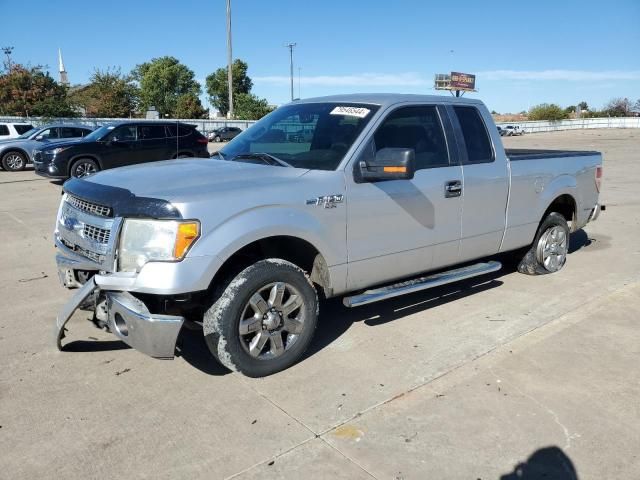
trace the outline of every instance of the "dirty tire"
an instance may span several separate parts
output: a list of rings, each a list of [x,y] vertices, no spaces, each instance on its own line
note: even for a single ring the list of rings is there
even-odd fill
[[[3,155],[1,162],[3,169],[7,171],[21,171],[25,169],[27,162],[25,155],[19,152],[15,151],[11,151]]]
[[[318,310],[318,300],[317,293],[311,281],[305,272],[291,262],[273,258],[259,261],[243,270],[228,283],[215,303],[205,312],[203,326],[206,343],[214,358],[230,370],[239,372],[250,377],[264,377],[288,368],[300,360],[311,341],[317,324]],[[256,318],[261,318],[258,309],[250,308],[251,301],[258,294],[267,301],[267,306],[271,306],[271,296],[267,297],[264,292],[270,291],[277,284],[286,286],[285,293],[279,297],[283,315],[275,316],[280,322],[280,328],[284,328],[287,317],[285,308],[301,300],[302,305],[294,310],[290,315],[303,320],[296,324],[300,330],[298,334],[291,334],[286,329],[279,333],[276,326],[273,330],[264,325],[267,320],[257,320],[260,330],[249,329],[253,332],[241,336],[239,324],[251,323],[255,326]],[[253,343],[261,335],[265,335],[268,339],[262,350]],[[254,351],[262,352],[256,356],[251,354],[252,346]],[[279,341],[275,340],[276,336],[280,337]]]
[[[554,212],[550,212],[545,218],[540,225],[533,242],[520,261],[517,268],[520,273],[531,275],[540,275],[554,273],[562,268],[566,260],[566,251],[563,259],[557,269],[550,269],[545,266],[539,254],[542,244],[545,240],[545,235],[553,229],[559,229],[564,232],[566,247],[568,247],[570,232],[566,219],[560,213]]]

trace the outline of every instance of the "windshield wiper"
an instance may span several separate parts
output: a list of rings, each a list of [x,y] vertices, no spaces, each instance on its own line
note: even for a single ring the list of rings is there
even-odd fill
[[[268,153],[264,152],[256,152],[254,153],[243,153],[235,156],[230,160],[234,161],[244,159],[256,159],[261,160],[265,163],[269,165],[287,167],[295,168],[290,164]]]

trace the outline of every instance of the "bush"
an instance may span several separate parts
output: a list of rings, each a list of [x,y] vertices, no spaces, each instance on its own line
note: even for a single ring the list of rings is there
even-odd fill
[[[568,113],[559,106],[555,104],[543,104],[537,105],[531,108],[528,114],[528,120],[545,120],[556,121],[564,119],[568,117]]]

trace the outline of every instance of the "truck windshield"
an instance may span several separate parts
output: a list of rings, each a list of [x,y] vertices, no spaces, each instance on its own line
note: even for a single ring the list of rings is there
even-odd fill
[[[376,112],[379,106],[364,104],[342,103],[303,103],[288,105],[280,108],[265,117],[236,137],[220,151],[221,157],[228,160],[247,161],[255,162],[259,156],[280,160],[280,164],[299,168],[321,170],[335,170],[357,137]]]

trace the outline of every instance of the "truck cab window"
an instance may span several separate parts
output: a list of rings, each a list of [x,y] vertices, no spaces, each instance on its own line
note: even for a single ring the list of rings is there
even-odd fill
[[[409,148],[415,150],[416,170],[439,167],[449,166],[449,158],[443,130],[438,113],[435,106],[411,106],[397,109],[386,118],[374,135],[375,151],[385,148]]]
[[[490,163],[494,161],[493,151],[487,130],[477,108],[473,107],[454,106],[454,110],[458,119],[461,128],[467,151],[467,163],[471,164],[482,163]]]

